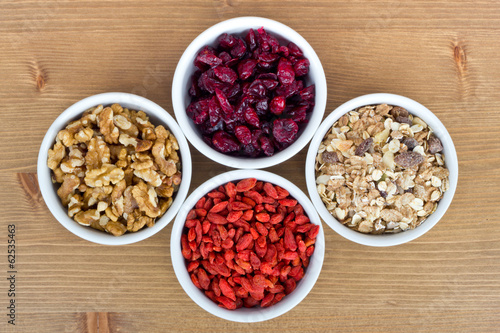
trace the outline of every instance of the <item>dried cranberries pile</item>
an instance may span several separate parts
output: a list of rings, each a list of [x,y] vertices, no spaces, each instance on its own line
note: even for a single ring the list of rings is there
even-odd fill
[[[229,309],[258,306],[267,307],[276,303],[296,288],[296,284],[304,275],[304,269],[308,266],[320,227],[310,222],[301,205],[294,199],[290,197],[288,191],[278,186],[258,181],[254,177],[239,181],[236,185],[230,182],[212,191],[198,201],[194,208],[189,212],[185,223],[186,231],[181,237],[182,254],[187,262],[187,269],[195,286],[204,291],[207,296],[220,306]]]
[[[198,70],[194,73],[189,91],[191,102],[187,109],[187,114],[199,128],[206,142],[221,152],[234,155],[255,157],[270,156],[292,144],[298,137],[299,125],[307,123],[307,113],[313,109],[315,96],[314,85],[305,86],[305,77],[309,70],[309,62],[298,46],[291,42],[284,46],[273,36],[267,33],[262,27],[255,32],[252,28],[244,38],[227,34],[220,36],[217,47],[205,46],[199,53],[194,62]]]

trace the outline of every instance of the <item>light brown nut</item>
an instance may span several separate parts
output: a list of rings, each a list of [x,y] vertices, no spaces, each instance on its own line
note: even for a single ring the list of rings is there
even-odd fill
[[[66,151],[64,145],[60,142],[56,142],[56,143],[53,148],[48,150],[48,159],[47,163],[48,167],[52,170],[56,170],[58,168],[61,161],[66,155]]]
[[[89,141],[87,154],[85,155],[85,159],[87,170],[97,169],[102,167],[102,165],[110,163],[110,150],[101,136],[96,136]]]
[[[132,190],[132,194],[138,205],[141,211],[150,217],[155,217],[159,216],[161,212],[158,206],[157,196],[156,193],[152,187],[148,187],[145,183],[141,182],[134,186]]]
[[[104,227],[107,232],[110,233],[115,236],[120,236],[124,234],[127,230],[126,226],[119,222],[110,220]]]
[[[124,179],[124,171],[121,169],[111,164],[104,164],[101,168],[88,171],[85,176],[85,185],[92,187],[99,187],[109,185],[110,183],[115,184],[119,182],[120,180]]]
[[[76,176],[72,174],[68,174],[63,177],[63,182],[59,189],[58,188],[57,193],[61,200],[64,206],[67,206],[69,202],[70,198],[73,193],[74,190],[77,189],[80,184],[80,179]]]
[[[120,134],[118,128],[114,125],[113,120],[113,111],[110,107],[106,107],[101,112],[98,117],[98,123],[100,131],[103,135],[104,139],[107,143],[114,144],[118,143],[118,138]]]
[[[74,220],[80,224],[85,226],[89,226],[94,222],[98,222],[100,218],[100,213],[96,210],[98,209],[90,209],[92,210],[82,211],[79,212],[74,216]]]

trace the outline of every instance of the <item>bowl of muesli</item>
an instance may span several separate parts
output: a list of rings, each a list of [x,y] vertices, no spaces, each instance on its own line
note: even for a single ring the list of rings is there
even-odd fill
[[[340,235],[359,244],[374,246],[391,246],[405,243],[415,239],[430,230],[443,216],[451,203],[458,181],[458,165],[456,151],[451,137],[443,124],[429,109],[412,99],[392,94],[379,93],[361,96],[347,102],[335,109],[322,123],[311,142],[306,159],[306,181],[310,197],[323,220]]]

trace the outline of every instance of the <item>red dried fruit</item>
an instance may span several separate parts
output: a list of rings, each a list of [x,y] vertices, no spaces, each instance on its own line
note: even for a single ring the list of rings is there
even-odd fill
[[[268,293],[262,300],[261,303],[261,307],[267,307],[271,306],[275,296],[276,295],[272,293]]]
[[[232,310],[236,309],[236,302],[232,300],[227,297],[223,296],[216,297],[216,299],[220,304],[219,305],[227,309]]]
[[[270,217],[268,213],[266,212],[262,212],[255,215],[256,220],[260,222],[268,222],[270,221]]]
[[[284,58],[280,58],[278,65],[277,75],[279,80],[282,85],[290,85],[295,79],[295,73],[292,64],[288,59]]]
[[[257,179],[253,178],[246,178],[248,179],[244,179],[238,182],[236,186],[236,191],[239,192],[245,192],[250,190],[256,185],[257,181]]]
[[[298,131],[298,127],[297,123],[290,119],[276,119],[273,123],[273,134],[276,140],[281,143],[285,143],[289,144],[296,140]]]
[[[236,201],[235,201],[231,203],[231,210],[247,210],[252,208],[252,206],[248,204],[242,202]]]
[[[234,131],[235,133],[235,135],[240,142],[245,145],[249,145],[251,142],[251,131],[246,126],[240,125],[241,126],[236,126]]]
[[[257,128],[260,128],[260,121],[258,116],[254,109],[250,107],[247,107],[244,111],[244,118],[245,120],[248,124]]]
[[[212,143],[215,148],[221,152],[225,153],[232,152],[239,150],[239,145],[234,139],[231,135],[223,131],[217,131],[214,135],[212,139]]]
[[[303,76],[307,74],[309,70],[309,66],[310,64],[308,60],[309,59],[300,59],[294,64],[293,68],[297,77]]]
[[[236,297],[234,291],[225,279],[220,279],[219,282],[219,286],[221,291],[223,295],[234,301],[236,300]]]
[[[212,213],[218,213],[224,210],[227,206],[229,202],[227,201],[222,201],[216,204],[211,208],[209,212]]]
[[[239,251],[246,249],[251,243],[253,240],[252,236],[250,233],[246,233],[248,234],[245,234],[239,239],[237,244],[236,245],[236,250]]]
[[[224,66],[218,66],[214,68],[214,74],[223,82],[224,82],[228,83],[232,85],[237,80],[238,76],[232,69]]]
[[[221,64],[222,60],[216,56],[214,50],[211,48],[207,46],[200,51],[196,58],[196,61],[206,64],[212,67],[214,67]]]
[[[211,222],[215,224],[226,224],[228,223],[227,219],[223,216],[216,213],[208,213],[207,215],[207,219]]]
[[[269,109],[273,114],[277,115],[281,115],[285,109],[286,105],[286,101],[285,97],[281,96],[277,96],[272,99]]]

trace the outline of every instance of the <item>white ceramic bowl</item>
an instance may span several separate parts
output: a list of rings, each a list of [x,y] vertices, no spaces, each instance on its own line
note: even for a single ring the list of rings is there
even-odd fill
[[[256,17],[239,17],[220,22],[201,33],[187,48],[180,59],[174,75],[172,87],[172,99],[175,116],[186,136],[193,146],[203,154],[214,161],[227,166],[236,168],[257,169],[269,167],[280,163],[290,158],[300,151],[311,139],[322,120],[326,104],[327,91],[325,74],[321,63],[315,51],[305,39],[291,28],[279,22],[264,18]],[[191,82],[191,78],[196,69],[193,62],[200,50],[206,45],[214,46],[219,36],[224,33],[233,34],[240,34],[248,32],[251,28],[255,30],[263,26],[266,31],[276,37],[281,41],[292,41],[301,48],[305,56],[310,62],[309,73],[306,78],[307,85],[315,83],[315,106],[308,116],[310,122],[300,130],[298,138],[292,145],[270,157],[251,158],[247,157],[237,157],[226,155],[217,151],[205,142],[192,120],[187,116],[186,111],[191,99],[188,93]]]
[[[152,101],[136,95],[126,93],[110,92],[88,97],[72,105],[59,115],[47,131],[40,148],[37,165],[37,172],[40,189],[46,204],[53,215],[63,226],[77,236],[92,242],[109,245],[118,245],[134,243],[150,237],[162,229],[173,219],[187,195],[191,180],[192,166],[189,146],[181,130],[173,118],[161,107]],[[47,165],[48,150],[54,145],[56,134],[71,121],[79,118],[84,111],[100,104],[106,106],[117,102],[124,107],[144,111],[150,118],[152,123],[156,125],[162,124],[173,133],[179,144],[182,169],[182,179],[179,189],[171,206],[163,216],[157,220],[155,225],[150,228],[146,228],[135,233],[127,233],[119,237],[104,232],[80,225],[67,215],[67,208],[63,206],[56,192],[60,184],[53,184],[51,180],[51,171]]]
[[[429,231],[443,216],[451,203],[456,189],[458,178],[458,164],[456,151],[452,139],[445,127],[437,117],[428,108],[413,100],[399,95],[379,93],[361,96],[353,99],[343,104],[333,111],[323,122],[317,131],[311,142],[306,159],[306,181],[309,194],[313,203],[323,220],[334,230],[343,237],[360,244],[381,247],[402,244],[413,240]],[[315,160],[319,146],[327,132],[342,115],[357,108],[367,105],[381,104],[382,103],[403,107],[412,114],[421,118],[432,128],[435,134],[441,141],[444,148],[445,164],[449,171],[449,177],[450,187],[439,202],[436,211],[427,218],[421,225],[414,229],[394,234],[383,234],[379,235],[365,234],[352,230],[343,225],[328,212],[317,191],[315,172]]]
[[[212,314],[224,319],[239,322],[258,322],[271,319],[281,315],[292,309],[304,299],[313,287],[320,273],[324,259],[325,245],[324,233],[319,216],[306,195],[297,187],[289,181],[275,174],[259,170],[254,170],[250,173],[245,170],[236,170],[221,174],[207,181],[198,187],[186,200],[179,211],[172,229],[170,248],[173,267],[178,280],[181,285],[190,298],[201,307]],[[312,223],[320,225],[320,231],[315,242],[315,249],[303,278],[298,282],[295,290],[273,306],[266,308],[242,308],[234,310],[228,310],[218,306],[193,284],[187,271],[186,262],[181,252],[181,239],[187,214],[194,206],[198,200],[212,190],[230,181],[234,182],[249,177],[253,177],[285,188],[303,207],[306,214],[310,219]]]

